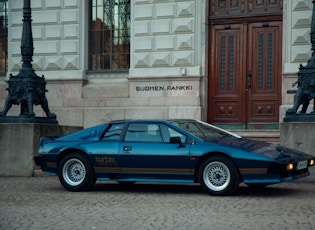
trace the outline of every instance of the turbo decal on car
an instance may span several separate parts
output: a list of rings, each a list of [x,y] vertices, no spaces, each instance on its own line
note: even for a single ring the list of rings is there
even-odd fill
[[[116,162],[115,158],[109,157],[95,157],[95,161],[100,165],[102,166],[113,167],[117,166],[117,162]]]

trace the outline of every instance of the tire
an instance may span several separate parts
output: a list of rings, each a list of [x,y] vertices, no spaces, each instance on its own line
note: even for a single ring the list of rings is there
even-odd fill
[[[87,157],[81,154],[77,153],[72,153],[63,157],[60,162],[58,166],[58,175],[60,182],[67,190],[76,192],[79,191],[84,191],[89,190],[95,185],[96,179],[95,173]]]
[[[240,176],[238,170],[232,161],[225,157],[221,156],[213,156],[204,160],[201,164],[199,170],[198,177],[200,183],[203,190],[211,195],[230,195],[234,193],[239,186],[240,180]]]

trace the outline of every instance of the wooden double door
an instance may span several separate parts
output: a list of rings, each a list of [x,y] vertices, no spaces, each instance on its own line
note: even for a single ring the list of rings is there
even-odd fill
[[[277,124],[279,120],[279,107],[281,103],[282,37],[282,21],[272,21],[264,20],[251,22],[250,20],[233,24],[226,23],[211,25],[209,38],[210,49],[209,56],[209,97],[208,116],[209,122],[216,124],[231,125],[241,128],[267,128],[268,125]]]

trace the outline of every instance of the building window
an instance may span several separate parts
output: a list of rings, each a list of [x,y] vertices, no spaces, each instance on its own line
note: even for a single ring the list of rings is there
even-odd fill
[[[0,75],[5,75],[7,71],[7,65],[8,47],[8,10],[7,12],[8,6],[8,0],[0,0]]]
[[[118,70],[129,69],[130,65],[130,0],[90,0],[89,36],[89,70]]]

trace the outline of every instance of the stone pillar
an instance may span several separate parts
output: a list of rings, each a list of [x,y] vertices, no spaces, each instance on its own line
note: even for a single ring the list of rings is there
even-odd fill
[[[60,126],[55,124],[43,124],[21,123],[7,123],[3,124],[0,124],[0,176],[33,176],[34,166],[33,157],[37,152],[39,144],[39,138],[42,136],[53,136],[60,135],[73,132],[82,129],[81,127]]]

